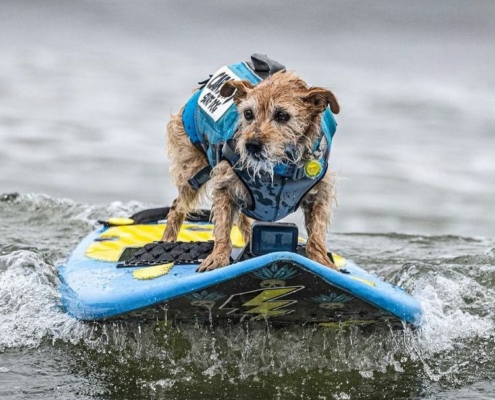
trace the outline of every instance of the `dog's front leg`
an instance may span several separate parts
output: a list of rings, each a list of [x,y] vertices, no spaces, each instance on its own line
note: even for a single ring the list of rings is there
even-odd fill
[[[197,190],[193,189],[188,181],[192,177],[206,166],[208,165],[207,157],[197,148],[192,144],[184,129],[181,109],[180,113],[173,115],[167,126],[167,141],[168,153],[171,161],[170,174],[178,190],[178,196],[174,201],[168,213],[166,228],[162,237],[162,241],[169,242],[176,242],[181,226],[190,210],[195,208],[204,190],[204,186]]]
[[[213,251],[200,265],[196,271],[201,272],[212,270],[230,264],[230,258],[232,247],[230,236],[235,216],[238,212],[238,207],[235,203],[227,190],[218,190],[214,192],[212,209],[214,226],[214,233],[215,241]]]
[[[180,228],[186,216],[186,212],[179,209],[180,205],[179,198],[174,200],[167,216],[167,225],[161,240],[165,242],[176,242],[177,238]]]
[[[308,235],[308,239],[306,245],[306,253],[307,257],[313,260],[329,267],[337,270],[335,265],[328,256],[325,238],[327,232],[330,224],[331,210],[333,199],[333,175],[328,171],[325,177],[303,198],[302,206],[304,211],[305,225]]]
[[[187,214],[190,210],[192,204],[196,204],[198,192],[191,188],[186,181],[186,184],[179,187],[179,195],[173,202],[167,217],[167,224],[162,239],[165,242],[176,242],[181,226],[185,219]]]

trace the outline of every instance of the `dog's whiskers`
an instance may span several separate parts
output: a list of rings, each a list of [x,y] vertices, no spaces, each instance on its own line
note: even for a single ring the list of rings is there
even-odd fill
[[[236,166],[246,171],[251,178],[264,178],[267,174],[273,182],[274,172],[274,168],[277,163],[276,159],[272,156],[263,151],[260,156],[259,160],[255,159],[251,156],[246,154],[246,152],[242,151],[240,153],[240,158]]]

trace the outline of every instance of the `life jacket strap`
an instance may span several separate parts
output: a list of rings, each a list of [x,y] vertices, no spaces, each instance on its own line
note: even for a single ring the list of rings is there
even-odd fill
[[[199,171],[188,180],[189,185],[196,191],[200,189],[200,187],[210,180],[210,176],[212,169],[211,165],[207,165]]]
[[[235,154],[235,143],[233,139],[228,139],[224,144],[222,150],[222,156],[228,161],[230,165],[234,168],[238,161],[239,161],[240,157],[236,152]]]

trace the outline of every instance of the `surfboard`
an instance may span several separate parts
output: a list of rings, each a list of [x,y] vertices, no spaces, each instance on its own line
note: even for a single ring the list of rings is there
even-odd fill
[[[253,255],[246,246],[239,231],[235,227],[231,236],[234,247],[230,266],[202,273],[196,272],[197,267],[213,248],[213,225],[205,218],[194,217],[184,223],[176,243],[159,242],[166,225],[167,208],[143,211],[129,218],[108,219],[83,239],[59,270],[61,301],[66,312],[76,319],[87,321],[111,321],[131,318],[146,319],[163,319],[170,323],[206,323],[211,324],[250,321],[265,321],[273,325],[314,324],[329,327],[383,324],[399,327],[405,325],[420,326],[423,312],[419,302],[400,288],[384,281],[336,253],[329,253],[339,271],[334,270],[304,257],[304,243],[299,244],[296,251],[275,251],[259,256]]]

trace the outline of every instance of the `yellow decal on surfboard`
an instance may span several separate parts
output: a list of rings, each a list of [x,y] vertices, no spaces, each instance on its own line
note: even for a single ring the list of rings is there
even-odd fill
[[[150,267],[143,268],[133,271],[133,278],[140,280],[147,280],[154,279],[161,276],[166,275],[171,270],[175,263],[166,263],[168,264],[163,264]]]
[[[113,226],[102,232],[96,240],[89,245],[85,253],[86,257],[108,262],[117,262],[126,248],[138,248],[152,242],[161,240],[166,224],[155,224],[153,225],[133,225]],[[190,224],[184,223],[181,228],[177,240],[186,242],[199,241],[206,241],[213,240],[213,224]],[[244,247],[244,242],[240,230],[235,226],[231,233],[231,239],[234,247]]]
[[[121,226],[130,225],[134,224],[134,220],[129,218],[118,217],[108,218],[107,223],[111,226]]]
[[[341,268],[345,266],[346,265],[346,261],[345,258],[337,254],[333,253],[332,252],[332,257],[334,261],[334,263],[337,268]]]
[[[360,277],[354,276],[350,276],[350,278],[354,280],[359,281],[366,284],[370,286],[376,286],[376,284],[375,283],[371,281]]]
[[[280,309],[297,302],[296,300],[275,300],[290,293],[301,289],[302,287],[298,286],[296,287],[289,287],[264,290],[257,296],[242,305],[244,307],[256,307],[244,312],[247,314],[256,314],[258,315],[252,319],[282,315],[292,312],[294,310]]]

